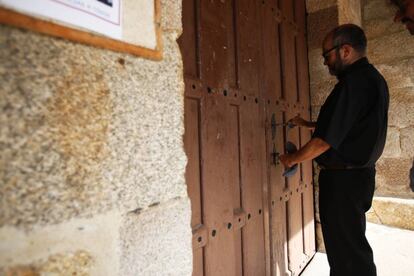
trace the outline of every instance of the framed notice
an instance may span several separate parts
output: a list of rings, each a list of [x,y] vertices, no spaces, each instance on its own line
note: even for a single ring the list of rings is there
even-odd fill
[[[7,24],[40,32],[95,46],[132,54],[158,60],[162,58],[162,52],[159,8],[159,0],[0,0],[0,23]]]

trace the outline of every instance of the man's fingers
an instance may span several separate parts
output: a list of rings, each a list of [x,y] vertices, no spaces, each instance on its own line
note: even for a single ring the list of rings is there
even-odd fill
[[[287,124],[288,124],[288,127],[292,128],[298,126],[300,126],[303,120],[298,114],[297,116],[289,120]]]
[[[289,168],[290,167],[288,163],[288,159],[286,155],[280,155],[279,158],[280,162],[281,161],[285,168]]]

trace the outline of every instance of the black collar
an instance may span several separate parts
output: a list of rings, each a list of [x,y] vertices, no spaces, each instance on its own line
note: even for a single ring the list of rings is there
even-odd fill
[[[369,64],[369,62],[367,58],[366,57],[362,57],[347,67],[339,74],[338,75],[338,79],[341,79],[350,73],[355,71]]]

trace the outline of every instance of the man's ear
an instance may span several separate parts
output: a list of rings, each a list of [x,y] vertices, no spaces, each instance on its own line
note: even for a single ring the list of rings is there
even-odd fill
[[[346,44],[345,43],[342,47],[342,57],[343,59],[347,59],[350,55],[353,50],[353,49],[350,45]]]

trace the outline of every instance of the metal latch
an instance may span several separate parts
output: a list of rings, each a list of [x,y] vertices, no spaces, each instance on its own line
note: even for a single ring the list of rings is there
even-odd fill
[[[272,158],[272,164],[276,166],[280,164],[279,160],[279,156],[280,154],[276,151],[276,147],[274,143],[273,145],[273,149],[271,154]]]
[[[275,139],[276,135],[276,128],[277,126],[275,114],[273,112],[271,119],[271,125],[272,139]]]

